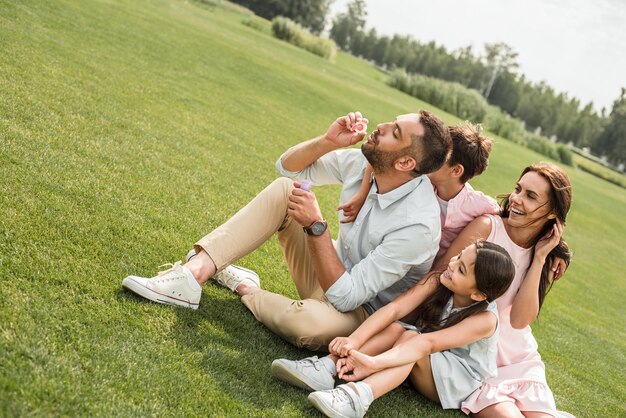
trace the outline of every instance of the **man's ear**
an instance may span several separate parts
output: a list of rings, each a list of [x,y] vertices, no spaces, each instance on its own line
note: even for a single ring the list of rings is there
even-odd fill
[[[412,171],[416,168],[417,164],[414,158],[413,158],[409,156],[404,156],[397,159],[394,164],[394,168],[399,171],[406,171],[404,172]]]
[[[487,299],[487,297],[483,292],[476,290],[470,296],[471,299],[477,302],[481,302]]]

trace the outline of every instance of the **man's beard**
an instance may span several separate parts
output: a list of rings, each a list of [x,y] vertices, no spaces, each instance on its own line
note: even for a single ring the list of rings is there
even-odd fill
[[[372,167],[374,172],[380,174],[385,173],[393,169],[395,161],[401,157],[407,154],[406,150],[401,150],[393,152],[387,152],[379,150],[376,144],[362,143],[361,149],[363,154]]]

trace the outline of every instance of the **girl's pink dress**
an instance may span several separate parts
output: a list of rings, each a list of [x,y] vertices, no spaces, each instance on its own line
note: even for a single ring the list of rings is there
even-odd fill
[[[521,411],[538,411],[556,416],[556,407],[552,393],[547,384],[545,374],[545,367],[537,350],[538,345],[532,334],[530,326],[520,329],[514,329],[510,322],[510,314],[513,302],[523,281],[531,261],[532,249],[526,249],[518,246],[511,240],[506,232],[502,219],[498,216],[487,215],[492,223],[492,230],[487,240],[500,245],[508,251],[516,266],[516,273],[513,281],[506,293],[496,300],[500,321],[500,337],[498,343],[497,368],[497,376],[488,379],[462,403],[461,408],[466,414],[478,412],[491,405],[503,402],[514,402]]]

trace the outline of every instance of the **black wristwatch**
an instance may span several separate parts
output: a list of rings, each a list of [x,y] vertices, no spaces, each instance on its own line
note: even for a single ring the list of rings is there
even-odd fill
[[[306,234],[314,236],[319,236],[323,234],[326,230],[327,228],[327,223],[323,220],[319,221],[315,221],[311,226],[303,228]]]

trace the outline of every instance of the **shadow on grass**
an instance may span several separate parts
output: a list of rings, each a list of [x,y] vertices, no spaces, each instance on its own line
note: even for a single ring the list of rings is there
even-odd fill
[[[227,394],[234,400],[244,405],[255,407],[260,415],[279,414],[309,416],[318,412],[306,400],[307,392],[276,380],[271,376],[270,369],[271,362],[277,358],[297,359],[313,355],[311,351],[296,348],[271,332],[259,322],[254,317],[236,296],[226,290],[209,283],[204,289],[202,301],[198,311],[177,309],[177,333],[173,336],[178,343],[202,354],[204,371]],[[458,416],[454,411],[446,412],[419,395],[410,387],[404,386],[377,401],[371,409],[370,414],[375,416],[377,412],[386,415],[391,411],[398,415],[435,416]]]
[[[252,410],[251,415],[266,416],[271,415],[310,416],[318,413],[306,400],[307,392],[276,380],[270,374],[270,363],[277,358],[297,359],[313,355],[311,351],[296,348],[271,332],[257,320],[240,301],[238,297],[227,290],[210,283],[204,286],[202,300],[198,310],[179,308],[172,309],[175,333],[170,334],[176,344],[200,355],[202,372],[222,393],[243,408]],[[443,417],[464,416],[458,411],[444,411],[418,394],[411,388],[405,385],[376,401],[370,409],[369,416],[384,415],[439,416]],[[121,301],[135,300],[139,303],[152,303],[120,288],[115,297]]]
[[[230,397],[241,404],[258,408],[257,412],[266,415],[269,410],[279,413],[289,410],[291,414],[310,415],[316,412],[306,399],[308,393],[273,379],[270,372],[270,365],[274,359],[283,357],[296,359],[312,355],[310,351],[296,348],[271,332],[257,321],[236,295],[209,282],[205,287],[201,303],[198,311],[176,309],[177,321],[175,326],[177,333],[172,335],[177,343],[203,355],[202,366],[206,374]]]

